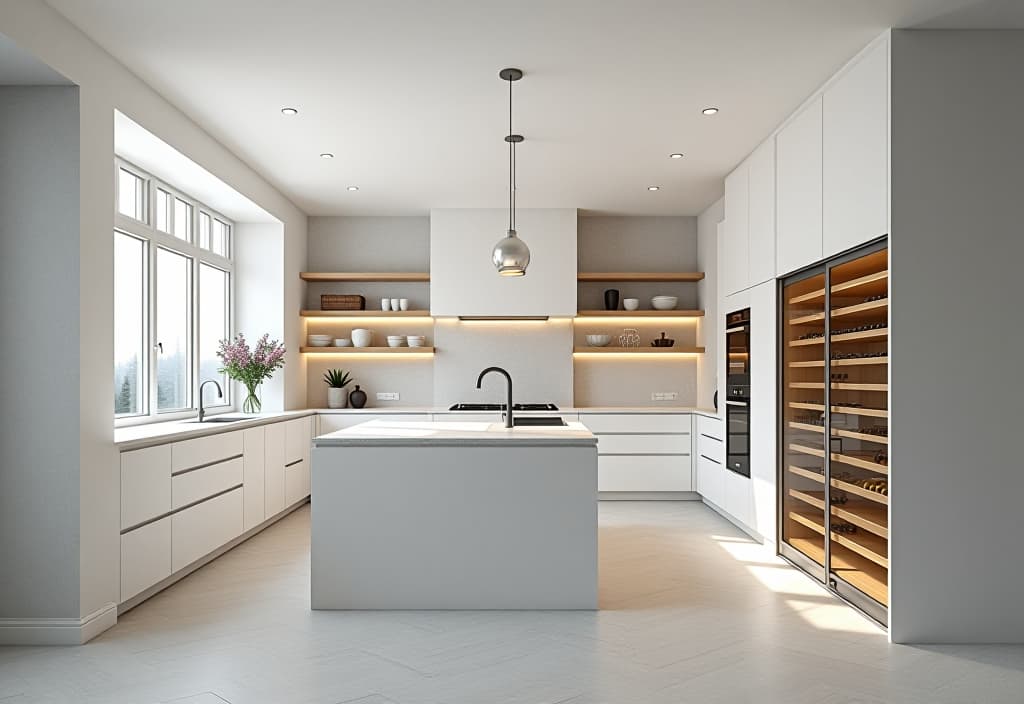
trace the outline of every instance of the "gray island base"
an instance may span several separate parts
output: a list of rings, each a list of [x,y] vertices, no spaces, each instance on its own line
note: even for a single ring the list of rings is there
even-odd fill
[[[530,427],[509,428],[484,422],[433,422],[373,421],[316,438],[312,455],[312,492],[311,605],[313,609],[388,610],[508,609],[597,609],[597,454],[595,437],[579,422],[556,428]]]

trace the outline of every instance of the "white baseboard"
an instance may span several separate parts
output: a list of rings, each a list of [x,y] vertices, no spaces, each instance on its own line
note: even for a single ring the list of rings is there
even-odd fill
[[[695,492],[666,492],[599,492],[598,496],[599,500],[606,501],[701,501],[701,496]]]
[[[774,541],[768,541],[756,531],[737,519],[729,513],[719,506],[703,497],[703,502],[706,505],[756,541],[763,544],[770,544],[774,545]]]
[[[0,619],[0,645],[57,646],[82,645],[117,623],[117,604],[110,603],[83,618],[16,618]]]

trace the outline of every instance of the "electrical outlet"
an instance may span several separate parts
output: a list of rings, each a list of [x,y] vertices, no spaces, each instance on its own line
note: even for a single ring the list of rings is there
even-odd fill
[[[677,392],[652,392],[651,397],[651,401],[670,401],[675,400],[679,397]]]
[[[378,401],[396,401],[400,400],[400,394],[396,392],[379,392],[375,394]]]

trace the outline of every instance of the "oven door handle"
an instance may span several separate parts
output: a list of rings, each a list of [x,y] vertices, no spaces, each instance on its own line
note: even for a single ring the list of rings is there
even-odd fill
[[[749,402],[741,401],[727,400],[726,405],[732,406],[745,407],[749,407]]]

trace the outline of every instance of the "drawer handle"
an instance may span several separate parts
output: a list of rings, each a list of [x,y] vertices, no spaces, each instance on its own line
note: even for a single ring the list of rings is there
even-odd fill
[[[120,536],[125,534],[181,512],[198,505],[239,489],[243,488],[244,484],[238,484],[206,497],[194,501],[181,507],[146,520],[120,531]]]
[[[216,460],[192,467],[176,471],[171,473],[172,477],[188,473],[223,463],[238,459],[243,458],[243,454],[237,454],[232,456]]]
[[[285,464],[285,468],[288,468],[301,463],[304,460],[301,459]]]
[[[702,454],[699,456],[707,460],[719,465],[723,464],[719,461]]]

